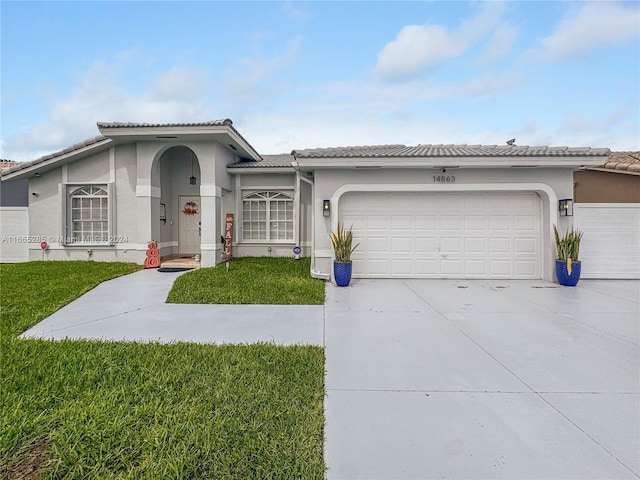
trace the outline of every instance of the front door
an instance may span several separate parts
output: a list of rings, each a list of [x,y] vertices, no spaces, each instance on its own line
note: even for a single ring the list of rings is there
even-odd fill
[[[179,254],[200,254],[201,238],[201,204],[199,196],[179,196],[180,211],[179,218]]]

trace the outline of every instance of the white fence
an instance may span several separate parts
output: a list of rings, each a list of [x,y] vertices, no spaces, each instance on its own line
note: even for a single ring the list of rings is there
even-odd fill
[[[0,207],[0,263],[11,263],[24,262],[28,261],[28,236],[29,232],[28,211],[28,207]]]
[[[589,279],[640,279],[640,204],[628,204],[576,203],[574,207],[574,226],[583,231],[584,234],[580,249],[580,259],[582,263],[581,277]]]

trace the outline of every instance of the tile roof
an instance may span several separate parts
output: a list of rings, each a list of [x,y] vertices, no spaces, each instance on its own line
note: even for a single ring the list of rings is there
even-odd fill
[[[603,156],[609,154],[609,149],[603,148],[596,149],[587,147],[577,148],[562,147],[501,145],[480,145],[427,144],[415,146],[395,145],[363,146],[295,150],[291,153],[299,158],[351,158],[360,157],[364,158],[397,157],[528,157],[552,157]]]
[[[233,124],[232,120],[226,119],[213,120],[208,122],[186,123],[147,123],[125,122],[97,122],[98,129],[119,128],[143,128],[147,127],[151,128],[166,127],[184,127],[207,126],[232,126]]]
[[[20,162],[13,161],[4,159],[0,159],[0,170],[2,170],[10,168],[20,163]]]
[[[111,139],[103,136],[94,136],[57,152],[45,155],[35,160],[26,162],[21,162],[12,167],[6,169],[2,169],[2,173],[3,175],[19,171],[55,158],[80,150],[89,146],[97,145],[102,142],[111,142]]]
[[[602,169],[613,170],[623,172],[634,172],[640,173],[640,151],[627,151],[623,152],[611,152],[608,161],[601,167]]]
[[[288,167],[291,168],[294,157],[290,154],[279,154],[275,155],[261,155],[263,161],[247,161],[243,160],[227,165],[228,168],[284,168]]]

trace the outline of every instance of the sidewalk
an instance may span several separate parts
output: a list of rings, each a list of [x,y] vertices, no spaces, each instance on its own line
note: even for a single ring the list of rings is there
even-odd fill
[[[193,305],[164,303],[174,281],[181,273],[160,273],[155,270],[143,270],[135,273],[104,282],[22,334],[21,338],[64,339],[90,339],[171,343],[180,341],[203,343],[243,343],[272,342],[279,345],[305,344],[323,346],[323,341],[324,306],[294,305]]]

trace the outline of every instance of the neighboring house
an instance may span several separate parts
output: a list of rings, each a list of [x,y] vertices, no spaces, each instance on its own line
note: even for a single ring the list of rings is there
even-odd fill
[[[605,278],[640,279],[640,152],[611,152],[609,158],[599,166],[575,172],[574,176],[575,188],[575,225],[584,232],[581,248],[582,272],[583,278]]]
[[[25,177],[13,180],[0,182],[0,262],[21,262],[28,261],[28,249],[27,245],[28,235],[28,181]],[[19,165],[18,161],[0,160],[0,172]]]
[[[233,214],[233,256],[291,255],[296,244],[312,259],[312,276],[329,279],[331,275],[332,255],[329,235],[339,221],[352,228],[359,247],[354,256],[354,277],[487,278],[553,279],[555,252],[552,240],[553,224],[571,228],[572,217],[559,217],[558,199],[573,198],[573,171],[606,163],[609,149],[549,147],[458,145],[391,145],[360,147],[296,150],[290,154],[261,156],[226,119],[203,123],[179,124],[99,123],[100,135],[62,151],[3,171],[1,180],[29,179],[29,233],[33,240],[48,240],[47,259],[84,259],[143,262],[148,240],[158,240],[162,255],[200,255],[203,267],[213,265],[222,259],[226,214]],[[39,242],[29,243],[29,259],[42,258]]]

